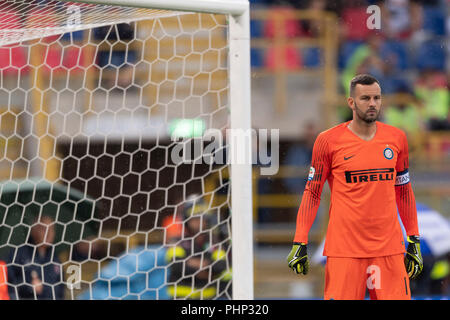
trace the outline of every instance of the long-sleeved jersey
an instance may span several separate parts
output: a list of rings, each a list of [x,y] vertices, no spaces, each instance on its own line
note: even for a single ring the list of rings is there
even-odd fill
[[[369,141],[362,140],[347,127],[350,121],[341,124],[319,134],[314,144],[311,166],[307,182],[298,213],[294,242],[308,243],[308,233],[314,221],[320,202],[320,198],[325,181],[328,181],[331,192],[331,199],[329,213],[329,220],[324,251],[324,256],[343,257],[371,257],[392,255],[405,252],[401,227],[398,219],[397,208],[404,226],[408,235],[419,235],[415,200],[409,179],[408,143],[405,134],[399,129],[376,121],[377,130],[374,137]]]

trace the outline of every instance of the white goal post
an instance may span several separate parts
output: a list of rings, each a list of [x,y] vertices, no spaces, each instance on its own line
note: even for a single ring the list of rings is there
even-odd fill
[[[228,51],[227,55],[228,89],[229,130],[242,130],[250,132],[251,128],[250,43],[250,9],[249,0],[96,0],[70,1],[70,2],[97,5],[103,5],[188,12],[208,13],[225,15],[227,19],[227,41]],[[236,300],[249,300],[254,298],[253,253],[253,220],[252,197],[252,164],[250,160],[245,163],[237,163],[231,162],[229,172],[230,177],[232,223],[231,224],[232,262],[232,298]],[[244,150],[251,147],[251,141],[246,141],[242,139],[231,139],[227,141],[229,150]],[[0,45],[33,40],[33,37],[39,38],[38,34],[29,34],[25,37],[16,36],[14,41],[2,41],[2,30],[0,29]],[[74,27],[73,31],[79,30]]]

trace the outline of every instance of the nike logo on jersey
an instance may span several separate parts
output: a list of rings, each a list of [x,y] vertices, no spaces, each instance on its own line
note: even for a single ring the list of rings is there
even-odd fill
[[[344,160],[348,160],[353,157],[355,156],[353,155],[348,157],[344,156]]]

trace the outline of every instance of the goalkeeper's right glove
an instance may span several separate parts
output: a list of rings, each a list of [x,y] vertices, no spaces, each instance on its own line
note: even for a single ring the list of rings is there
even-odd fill
[[[297,274],[303,273],[305,276],[308,272],[309,268],[309,263],[307,253],[307,245],[304,243],[295,243],[295,241],[292,248],[287,258],[287,260],[289,268],[293,269]]]

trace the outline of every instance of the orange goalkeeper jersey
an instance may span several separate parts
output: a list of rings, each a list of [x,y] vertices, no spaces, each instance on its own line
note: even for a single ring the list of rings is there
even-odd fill
[[[321,133],[317,138],[314,146],[310,171],[298,214],[294,242],[308,242],[308,233],[317,212],[323,185],[327,180],[331,191],[331,200],[329,212],[329,220],[324,251],[324,256],[345,257],[372,257],[392,255],[405,252],[402,232],[397,213],[397,204],[399,207],[400,215],[408,235],[418,234],[416,205],[409,181],[408,143],[405,134],[399,129],[376,121],[377,130],[371,141],[362,140],[348,128],[349,121]]]

